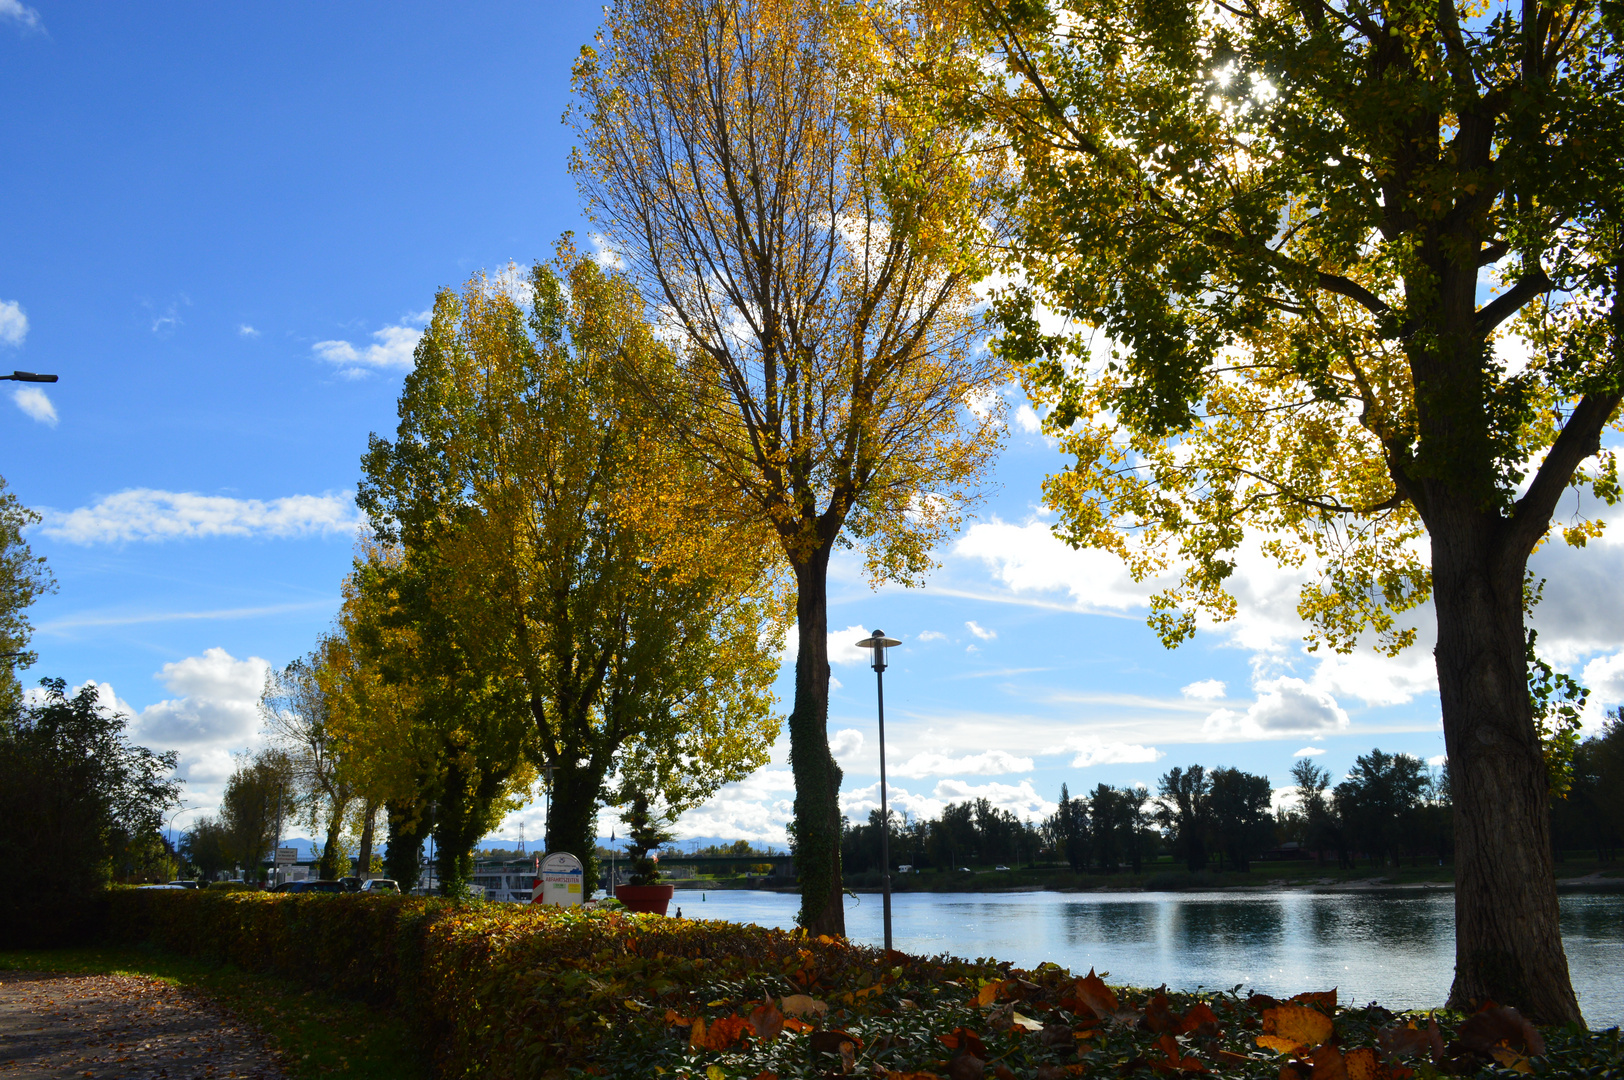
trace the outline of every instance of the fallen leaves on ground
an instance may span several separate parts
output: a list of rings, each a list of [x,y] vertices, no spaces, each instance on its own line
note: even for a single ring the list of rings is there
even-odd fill
[[[692,988],[675,1007],[660,1008],[674,991],[654,994],[620,1014],[592,1075],[669,1077],[673,1080],[829,1080],[845,1076],[884,1080],[1071,1080],[1078,1077],[1243,1077],[1272,1080],[1417,1080],[1428,1076],[1492,1074],[1505,1069],[1551,1073],[1548,1040],[1514,1009],[1492,1006],[1466,1018],[1453,1014],[1395,1015],[1377,1006],[1345,1007],[1334,988],[1281,998],[1239,991],[1200,995],[1109,986],[1096,970],[1079,979],[1053,964],[1027,972],[985,961],[924,960],[877,953],[831,941],[821,943],[817,954]],[[1595,1061],[1624,1065],[1617,1032],[1606,1046],[1590,1045]],[[1569,1047],[1603,1035],[1565,1035]]]

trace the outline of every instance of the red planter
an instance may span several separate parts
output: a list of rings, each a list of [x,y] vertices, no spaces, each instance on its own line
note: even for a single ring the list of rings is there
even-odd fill
[[[642,886],[621,885],[616,888],[615,895],[630,911],[665,915],[675,889],[672,885],[655,884]]]

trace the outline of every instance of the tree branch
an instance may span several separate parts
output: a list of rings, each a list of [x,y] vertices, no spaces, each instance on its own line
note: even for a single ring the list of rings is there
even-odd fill
[[[1553,443],[1528,490],[1517,502],[1508,523],[1509,527],[1507,556],[1517,560],[1525,559],[1545,533],[1558,502],[1580,464],[1600,450],[1600,433],[1619,405],[1624,395],[1616,392],[1607,394],[1586,394]]]
[[[1554,284],[1541,269],[1520,279],[1511,289],[1497,297],[1478,312],[1476,318],[1476,330],[1483,335],[1490,333],[1502,322],[1514,314],[1532,298],[1553,288]]]

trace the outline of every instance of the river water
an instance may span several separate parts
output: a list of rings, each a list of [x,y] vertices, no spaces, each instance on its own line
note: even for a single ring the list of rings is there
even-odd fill
[[[1279,995],[1338,987],[1343,1002],[1378,1002],[1392,1009],[1429,1008],[1443,1004],[1453,973],[1453,896],[1447,889],[1428,892],[1311,893],[1300,891],[1245,893],[908,893],[893,896],[893,946],[915,954],[995,957],[1029,968],[1050,960],[1081,973],[1093,966],[1115,983],[1188,989],[1242,987]],[[1624,894],[1566,894],[1560,897],[1564,942],[1579,1003],[1591,1028],[1624,1024]],[[686,917],[714,918],[792,928],[799,896],[763,891],[683,891],[673,898]],[[847,932],[853,940],[876,945],[883,941],[880,895],[846,898]]]

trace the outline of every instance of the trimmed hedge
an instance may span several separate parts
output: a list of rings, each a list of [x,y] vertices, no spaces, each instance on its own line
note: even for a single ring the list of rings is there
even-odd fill
[[[1330,989],[1280,1002],[1266,996],[1111,989],[1092,973],[1082,979],[1051,963],[1025,973],[988,960],[926,959],[756,926],[627,914],[404,898],[118,889],[66,905],[54,926],[78,925],[84,943],[149,946],[290,976],[386,1005],[405,1021],[435,1074],[446,1077],[586,1077],[715,1080],[802,1080],[859,1074],[905,1080],[1062,1080],[1087,1074],[1157,1077],[1194,1073],[1259,1080],[1365,1076],[1373,1080],[1528,1072],[1564,1076],[1624,1076],[1624,1045],[1618,1030],[1534,1029],[1513,1010],[1488,1007],[1473,1016],[1443,1013],[1396,1015],[1376,1005],[1350,1009]]]
[[[998,974],[991,962],[931,961],[753,925],[667,919],[658,916],[395,897],[118,889],[96,898],[98,936],[105,944],[148,944],[179,953],[299,978],[401,1010],[438,1075],[507,1078],[593,1070],[605,1044],[620,1035],[627,1019],[701,1011],[719,984],[761,995],[795,993],[803,988],[869,985],[883,964],[928,982]]]

